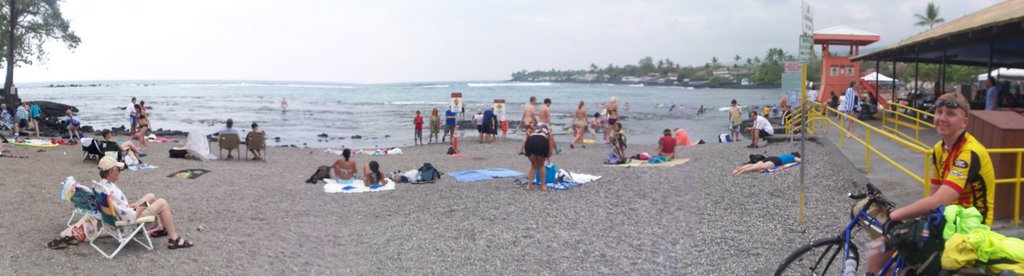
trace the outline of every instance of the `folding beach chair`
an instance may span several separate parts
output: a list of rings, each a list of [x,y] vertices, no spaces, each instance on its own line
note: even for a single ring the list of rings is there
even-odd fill
[[[111,141],[100,141],[100,145],[101,150],[104,154],[100,156],[110,156],[115,158],[119,162],[124,160],[124,154],[121,150],[117,142]]]
[[[231,155],[231,151],[234,150],[240,154],[239,149],[240,139],[238,134],[220,134],[218,139],[219,145],[220,150],[218,156],[222,154],[223,150],[228,150],[228,155]]]
[[[101,219],[99,208],[94,191],[90,188],[79,184],[73,177],[68,177],[64,182],[62,186],[62,200],[69,202],[74,206],[66,226],[72,226],[77,215],[88,215],[97,219]]]
[[[101,193],[96,193],[96,198],[102,219],[102,225],[100,232],[110,235],[119,245],[113,252],[109,254],[96,245],[95,240],[89,242],[98,251],[107,258],[111,259],[115,256],[129,243],[133,240],[143,246],[148,250],[152,250],[153,246],[149,234],[145,229],[145,223],[156,221],[154,216],[139,217],[133,222],[124,221],[118,216],[112,200],[110,200],[107,194]],[[145,242],[141,241],[139,235],[145,237]]]
[[[265,136],[266,135],[262,134],[251,133],[246,136],[245,140],[247,149],[246,154],[246,159],[248,159],[248,154],[250,150],[259,150],[263,151],[264,162],[266,158],[266,151]]]
[[[91,138],[82,138],[80,142],[81,142],[83,152],[84,156],[84,160],[99,160],[104,154],[102,149],[101,144],[98,140]]]

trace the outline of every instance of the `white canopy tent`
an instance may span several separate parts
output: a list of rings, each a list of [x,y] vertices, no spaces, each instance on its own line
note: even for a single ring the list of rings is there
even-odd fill
[[[872,73],[866,75],[861,78],[862,80],[867,81],[873,82],[876,81],[876,76],[878,82],[891,82],[895,81],[894,79],[876,72],[872,72]]]
[[[999,68],[992,71],[991,75],[998,80],[1024,80],[1024,69],[1003,68]],[[986,81],[988,77],[988,73],[978,75],[978,81]]]

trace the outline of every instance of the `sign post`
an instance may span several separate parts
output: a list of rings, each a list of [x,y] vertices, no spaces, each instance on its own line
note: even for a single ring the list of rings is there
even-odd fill
[[[808,101],[807,96],[807,85],[806,81],[807,73],[807,64],[810,63],[813,52],[813,15],[811,7],[806,1],[802,1],[802,35],[800,36],[799,51],[799,59],[801,66],[801,94],[800,109],[802,121],[800,125],[800,154],[802,163],[807,157],[805,150],[806,136],[806,126],[808,122],[808,110],[811,105]],[[800,166],[799,212],[799,223],[801,226],[804,222],[805,196],[805,170],[806,166]]]

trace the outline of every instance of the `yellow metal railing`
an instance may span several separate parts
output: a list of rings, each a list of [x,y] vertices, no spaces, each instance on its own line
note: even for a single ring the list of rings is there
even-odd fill
[[[934,130],[934,125],[921,117],[934,117],[934,114],[898,103],[890,102],[889,105],[894,109],[881,109],[882,117],[882,124],[883,128],[917,143],[925,148],[929,146],[920,140],[920,131],[926,127]],[[912,137],[900,130],[901,126],[914,130],[914,136]],[[913,116],[909,115],[911,112]]]
[[[839,137],[839,147],[844,147],[845,139],[851,139],[865,147],[865,172],[870,174],[871,162],[871,153],[875,154],[899,170],[911,177],[922,185],[924,197],[930,196],[930,191],[929,183],[932,161],[930,157],[933,152],[932,148],[915,138],[898,131],[900,116],[912,120],[916,129],[915,137],[920,137],[919,132],[921,127],[935,128],[932,124],[921,119],[921,115],[934,116],[933,114],[896,103],[889,103],[897,107],[895,111],[885,110],[893,115],[894,127],[890,128],[883,121],[883,128],[894,130],[890,132],[873,126],[834,109],[813,101],[809,106],[807,118],[803,117],[799,111],[789,114],[785,118],[785,126],[787,134],[792,134],[797,122],[808,124],[807,133],[812,133],[814,128],[823,129],[827,134],[831,125],[840,130]],[[923,174],[917,174],[908,169],[871,145],[872,132],[883,136],[921,154],[924,162]],[[1021,174],[1021,168],[1024,163],[1024,148],[994,148],[987,151],[991,154],[1016,154],[1015,173],[1013,178],[996,179],[994,184],[1014,184],[1014,204],[1013,225],[1019,225],[1021,184],[1024,180]],[[864,139],[859,138],[844,127],[848,123],[861,125],[865,130]],[[911,116],[901,113],[901,109],[913,111],[915,116]],[[883,118],[888,115],[883,114]]]

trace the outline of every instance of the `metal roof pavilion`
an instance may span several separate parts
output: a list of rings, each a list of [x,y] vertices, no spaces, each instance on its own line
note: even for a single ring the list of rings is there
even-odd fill
[[[1020,68],[1024,67],[1024,0],[1010,0],[978,11],[903,40],[878,51],[854,57],[854,61],[868,60],[954,64],[980,66]]]

